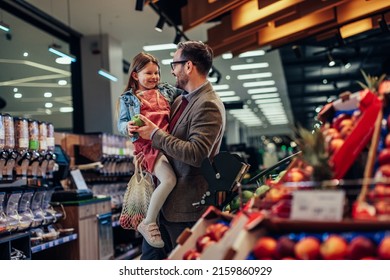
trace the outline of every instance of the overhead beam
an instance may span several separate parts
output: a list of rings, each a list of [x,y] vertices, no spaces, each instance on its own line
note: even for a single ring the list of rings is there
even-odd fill
[[[205,22],[209,21],[241,5],[250,0],[230,0],[220,1],[198,0],[188,0],[187,5],[181,8],[181,15],[183,30],[186,31]]]

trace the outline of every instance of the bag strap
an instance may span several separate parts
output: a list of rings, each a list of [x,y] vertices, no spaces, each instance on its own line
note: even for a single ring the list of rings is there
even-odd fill
[[[143,178],[144,180],[145,175],[144,174],[142,165],[140,161],[135,158],[134,161],[135,168],[134,175],[136,176],[136,180],[138,184]],[[137,179],[140,178],[140,180]]]

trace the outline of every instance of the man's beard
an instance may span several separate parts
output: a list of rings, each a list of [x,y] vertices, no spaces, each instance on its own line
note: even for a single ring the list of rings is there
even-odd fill
[[[178,88],[185,90],[186,85],[187,85],[189,80],[188,76],[183,73],[183,71],[181,71],[179,75],[178,74],[176,81],[176,85],[174,85]]]

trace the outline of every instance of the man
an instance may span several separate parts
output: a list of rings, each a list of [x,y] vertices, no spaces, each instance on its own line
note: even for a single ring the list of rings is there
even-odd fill
[[[167,157],[175,172],[177,179],[177,184],[164,203],[160,216],[160,227],[162,236],[166,245],[165,252],[167,253],[175,247],[177,238],[185,228],[191,228],[200,217],[206,208],[192,205],[199,201],[208,188],[208,184],[202,174],[200,168],[202,161],[207,158],[213,158],[219,151],[226,124],[224,105],[207,79],[208,74],[212,66],[213,52],[209,46],[201,42],[193,41],[179,42],[171,64],[171,72],[176,78],[176,87],[183,89],[185,94],[177,98],[171,108],[171,114],[170,133],[161,130],[146,118],[142,116],[139,117],[144,121],[145,125],[140,127],[134,126],[128,127],[131,133],[138,132],[141,138],[152,140],[152,147],[161,150]],[[160,259],[168,257],[161,249],[152,248],[144,240],[142,249],[143,253],[141,259]],[[188,103],[180,115],[181,102]]]

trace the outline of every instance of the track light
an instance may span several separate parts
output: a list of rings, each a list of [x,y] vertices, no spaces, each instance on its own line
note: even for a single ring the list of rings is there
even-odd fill
[[[330,52],[327,53],[329,54],[327,54],[329,62],[328,61],[328,66],[331,67],[335,66],[336,63],[335,62]]]
[[[48,50],[54,54],[58,55],[57,56],[69,59],[72,62],[76,62],[76,57],[75,57],[72,55],[65,53],[64,52],[59,50],[60,46],[56,45],[57,44],[53,44],[49,46]]]
[[[165,18],[162,16],[161,15],[155,27],[155,30],[159,32],[162,32],[165,22]]]
[[[293,51],[297,59],[298,59],[302,57],[302,50],[300,46],[298,45],[293,45],[292,48]]]
[[[145,0],[136,0],[136,5],[135,10],[138,11],[143,11],[144,1]]]
[[[177,32],[175,38],[174,37],[174,42],[173,43],[177,45],[180,41],[182,36],[179,32]]]
[[[345,69],[349,69],[352,65],[351,64],[347,59],[343,58],[344,59],[341,59],[343,66],[344,64]]]
[[[9,32],[10,30],[10,26],[2,21],[0,21],[0,29],[6,32]]]
[[[102,68],[98,71],[98,74],[110,80],[115,82],[118,81],[118,78],[112,74],[108,71]]]

